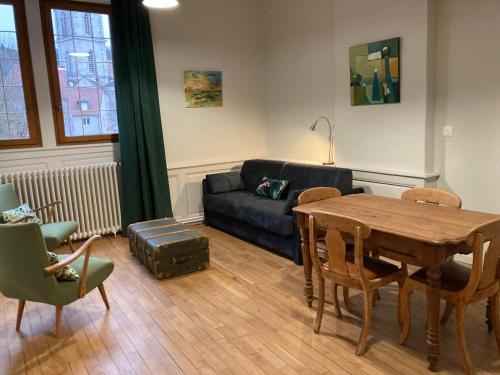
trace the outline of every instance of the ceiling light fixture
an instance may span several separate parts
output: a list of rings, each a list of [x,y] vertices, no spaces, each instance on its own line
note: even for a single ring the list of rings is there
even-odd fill
[[[169,8],[173,8],[178,6],[179,4],[178,0],[143,0],[143,4],[147,7],[154,8],[164,8],[162,9]]]

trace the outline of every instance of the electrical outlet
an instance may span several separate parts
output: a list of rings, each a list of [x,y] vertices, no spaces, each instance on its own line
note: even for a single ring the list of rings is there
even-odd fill
[[[443,127],[443,136],[446,137],[452,137],[453,135],[453,127],[448,125]]]

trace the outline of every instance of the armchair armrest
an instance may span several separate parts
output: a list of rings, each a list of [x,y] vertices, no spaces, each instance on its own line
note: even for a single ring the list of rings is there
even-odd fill
[[[48,209],[48,217],[49,223],[53,222],[54,216],[54,208],[56,205],[60,205],[62,204],[62,200],[58,200],[38,208],[36,208],[32,210],[36,213],[43,211],[43,210]]]
[[[15,224],[19,223],[26,222],[29,220],[33,219],[37,219],[35,218],[37,217],[31,215],[23,217],[11,222],[11,224]]]
[[[81,299],[86,293],[86,288],[87,270],[90,257],[91,250],[91,246],[95,240],[96,240],[102,237],[99,235],[95,235],[90,238],[78,249],[68,257],[61,262],[47,267],[44,270],[45,274],[51,275],[77,260],[80,256],[84,255],[85,257],[82,273],[80,276],[80,284],[79,295]]]

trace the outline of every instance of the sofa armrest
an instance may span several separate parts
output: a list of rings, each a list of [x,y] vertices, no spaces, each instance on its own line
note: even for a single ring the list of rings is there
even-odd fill
[[[301,193],[308,189],[298,189],[294,190],[290,190],[287,197],[286,202],[285,214],[291,215],[293,214],[292,209],[298,205],[298,198]]]
[[[208,194],[208,190],[207,185],[206,178],[202,180],[202,196],[204,196]]]
[[[351,194],[360,194],[365,193],[365,192],[364,188],[360,187],[353,187],[353,190],[352,188]]]

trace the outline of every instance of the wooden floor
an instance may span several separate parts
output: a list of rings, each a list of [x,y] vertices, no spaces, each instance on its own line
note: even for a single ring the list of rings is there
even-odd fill
[[[0,374],[182,374],[371,374],[427,374],[425,355],[424,324],[425,302],[422,295],[413,296],[413,321],[407,346],[397,345],[399,327],[396,321],[396,285],[381,290],[382,299],[373,310],[373,321],[367,352],[362,358],[355,355],[355,347],[360,331],[361,297],[352,294],[352,314],[347,312],[342,321],[336,318],[331,304],[327,305],[320,336],[312,333],[315,310],[307,308],[302,297],[302,269],[288,260],[213,229],[199,226],[198,230],[211,237],[211,267],[206,271],[160,282],[154,279],[128,251],[127,239],[106,237],[95,246],[95,255],[111,258],[115,263],[115,270],[105,285],[112,309],[107,313],[97,290],[64,309],[63,332],[60,339],[54,338],[55,309],[50,306],[28,302],[20,333],[15,331],[17,301],[0,296]],[[493,335],[488,334],[484,323],[484,306],[476,303],[467,312],[466,335],[472,360],[478,374],[500,373],[500,357],[496,349]],[[441,330],[442,348],[440,375],[463,373],[454,332],[454,318]]]

